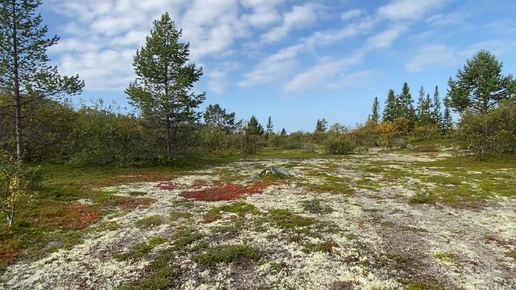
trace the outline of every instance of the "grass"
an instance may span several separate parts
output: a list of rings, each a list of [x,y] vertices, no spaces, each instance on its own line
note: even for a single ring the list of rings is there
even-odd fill
[[[175,250],[180,251],[184,250],[190,245],[197,241],[201,240],[204,236],[202,234],[195,230],[191,228],[180,228],[171,238]]]
[[[249,245],[221,245],[208,248],[206,252],[198,255],[194,257],[194,261],[200,264],[209,265],[213,266],[219,263],[229,263],[234,262],[238,260],[247,259],[257,261],[262,257],[262,253],[254,247]]]
[[[516,260],[516,250],[512,250],[514,251],[507,252],[506,255],[507,257],[512,258],[515,260]]]
[[[325,214],[330,213],[334,211],[334,209],[329,206],[323,204],[321,199],[314,198],[316,199],[307,200],[302,202],[301,204],[303,208],[307,211],[311,213],[318,214]]]
[[[132,246],[131,247],[128,252],[122,253],[118,253],[113,255],[114,258],[119,261],[132,260],[140,259],[150,253],[155,247],[159,245],[167,242],[167,239],[162,237],[154,237],[149,239],[146,243],[138,243]]]
[[[270,222],[279,227],[285,229],[294,229],[302,227],[306,227],[315,224],[316,220],[312,218],[302,216],[295,214],[290,211],[286,209],[271,209],[268,214],[268,218]]]
[[[117,288],[117,290],[138,290],[142,289],[151,290],[168,289],[174,287],[176,284],[176,280],[181,273],[180,267],[171,264],[175,254],[175,250],[169,249],[160,253],[150,264],[147,268],[143,277],[126,285],[123,285]]]
[[[250,204],[246,203],[242,201],[238,201],[225,205],[212,207],[208,211],[203,217],[203,223],[208,223],[217,220],[221,218],[223,213],[236,213],[239,217],[243,217],[247,214],[257,215],[261,213],[256,207]]]
[[[141,219],[135,222],[135,225],[140,228],[148,228],[158,226],[164,223],[163,218],[161,215],[153,215]]]
[[[447,263],[452,264],[459,268],[463,269],[464,267],[464,265],[454,254],[448,253],[439,252],[439,253],[434,254],[434,257],[439,260],[443,261]]]

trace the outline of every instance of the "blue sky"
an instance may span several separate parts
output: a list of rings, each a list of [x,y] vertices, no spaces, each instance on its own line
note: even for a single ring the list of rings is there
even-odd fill
[[[132,62],[136,49],[142,47],[155,19],[167,11],[183,31],[182,41],[191,43],[191,61],[203,67],[204,75],[194,90],[206,93],[206,100],[201,110],[209,104],[218,104],[229,112],[235,112],[238,119],[248,119],[254,114],[264,126],[271,115],[276,132],[284,128],[290,133],[297,130],[314,131],[317,119],[325,118],[329,124],[338,123],[349,126],[366,121],[375,95],[379,98],[382,108],[389,89],[399,93],[404,82],[408,83],[415,100],[421,86],[432,95],[437,84],[441,97],[445,97],[448,77],[453,76],[480,49],[490,50],[504,65],[503,74],[516,74],[516,1],[512,0],[432,0],[426,1],[402,0],[369,1],[351,0],[139,0],[46,0],[40,9],[50,34],[61,36],[60,43],[49,50],[49,56],[62,74],[69,75],[79,74],[86,83],[82,95],[75,99],[113,101],[124,107],[128,107],[124,90],[135,77]]]

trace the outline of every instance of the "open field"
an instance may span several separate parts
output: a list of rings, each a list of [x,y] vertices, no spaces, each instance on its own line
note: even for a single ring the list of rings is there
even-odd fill
[[[516,289],[516,169],[511,162],[485,163],[461,161],[445,150],[418,150],[390,152],[375,151],[343,157],[281,158],[282,152],[275,152],[276,157],[233,162],[204,169],[167,174],[125,171],[116,176],[116,182],[103,181],[59,205],[79,215],[70,216],[55,209],[55,216],[29,219],[27,228],[44,221],[53,220],[47,229],[48,234],[57,237],[56,232],[67,237],[46,239],[33,250],[26,245],[18,259],[6,266],[0,280],[3,289]],[[274,175],[259,176],[268,167],[283,167],[294,176],[286,178]],[[55,229],[58,216],[61,229]]]

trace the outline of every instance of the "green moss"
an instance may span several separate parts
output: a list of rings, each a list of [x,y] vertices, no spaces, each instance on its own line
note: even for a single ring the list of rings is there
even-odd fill
[[[94,229],[95,230],[99,232],[104,231],[114,231],[120,229],[120,224],[114,221],[109,221],[111,222],[103,222],[95,226]]]
[[[300,227],[304,227],[312,225],[316,223],[315,219],[301,216],[293,213],[286,209],[270,209],[268,216],[269,220],[275,225],[281,228],[288,229],[294,229]]]
[[[175,221],[184,219],[188,219],[192,217],[194,215],[190,212],[188,212],[175,210],[169,213],[169,220],[171,221]]]
[[[511,251],[507,253],[506,252],[506,256],[514,259],[515,261],[516,259],[516,250],[512,250],[514,251]]]
[[[334,211],[334,209],[329,206],[323,204],[321,199],[312,199],[310,200],[306,200],[301,202],[302,207],[307,211],[311,213],[320,214],[325,214],[330,213]]]
[[[423,281],[418,281],[414,282],[409,282],[407,286],[408,286],[408,290],[444,290],[444,289],[437,285],[433,284]]]
[[[174,288],[176,286],[176,282],[181,273],[179,267],[170,263],[174,259],[175,251],[170,249],[164,251],[153,260],[147,268],[145,274],[137,280],[125,285],[115,288],[118,290],[136,290],[145,289],[149,290],[168,289]]]
[[[161,215],[153,215],[141,219],[135,222],[135,225],[140,228],[147,228],[161,225],[162,223],[163,225],[163,219]]]
[[[224,212],[229,213],[234,213],[241,217],[245,216],[246,214],[250,214],[257,215],[261,212],[253,205],[246,203],[242,201],[238,201],[227,205],[218,206],[210,208],[210,210],[205,214],[203,218],[208,221],[219,219],[221,217],[220,214]]]
[[[222,245],[208,248],[206,252],[198,255],[194,257],[194,261],[201,264],[210,265],[215,265],[218,263],[230,263],[242,259],[248,259],[258,261],[262,256],[261,252],[257,249],[249,245]]]
[[[450,253],[444,253],[441,252],[434,254],[434,257],[439,260],[452,264],[462,269],[463,267],[464,269],[464,264],[454,255]]]
[[[174,245],[175,250],[183,250],[188,246],[197,241],[202,239],[203,235],[197,231],[193,229],[189,228],[185,228],[178,231],[172,236],[172,240]]]
[[[167,242],[167,239],[160,237],[154,237],[149,239],[146,243],[139,243],[135,244],[130,248],[128,252],[122,253],[113,254],[113,258],[120,261],[131,260],[139,259],[150,253],[156,246]]]

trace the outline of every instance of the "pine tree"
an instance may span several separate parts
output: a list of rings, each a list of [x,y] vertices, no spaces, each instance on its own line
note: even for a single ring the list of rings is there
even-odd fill
[[[450,106],[450,99],[446,96],[444,99],[444,104],[445,106],[443,116],[443,122],[442,127],[445,132],[446,132],[450,131],[453,127],[453,123]]]
[[[193,87],[203,74],[201,68],[197,68],[195,64],[188,64],[189,58],[189,43],[178,42],[183,32],[175,28],[175,23],[166,12],[160,19],[153,22],[153,28],[148,36],[144,47],[136,51],[133,64],[138,78],[129,85],[125,92],[129,95],[131,104],[140,109],[143,116],[149,123],[164,127],[167,155],[173,155],[175,142],[179,142],[178,135],[184,131],[188,130],[187,126],[199,120],[201,116],[195,110],[205,99],[205,93],[197,94],[192,92]]]
[[[418,99],[416,112],[416,116],[418,120],[418,123],[422,125],[424,124],[428,124],[430,121],[430,116],[431,102],[429,94],[425,94],[424,88],[421,85],[421,87],[418,94]]]
[[[398,118],[399,114],[398,113],[398,103],[397,98],[393,90],[391,89],[390,89],[385,103],[385,107],[383,113],[383,117],[382,121],[389,121],[393,122],[394,120]]]
[[[432,117],[432,122],[440,127],[443,127],[443,115],[441,109],[441,100],[439,94],[438,86],[436,86],[434,92],[431,117]]]
[[[217,104],[213,105],[210,105],[207,107],[203,117],[204,117],[205,123],[207,125],[216,127],[223,131],[224,133],[229,134],[234,133],[239,125],[235,120],[235,113],[226,113],[226,109],[223,109]]]
[[[286,132],[285,128],[282,128],[281,133],[280,131],[280,136],[287,136],[287,132]]]
[[[397,116],[399,117],[403,117],[409,122],[409,126],[411,127],[415,124],[416,120],[416,116],[415,111],[413,104],[414,101],[410,92],[410,89],[407,83],[405,82],[402,88],[402,92],[401,93],[398,97],[398,103],[397,101],[398,106],[397,110],[399,115]]]
[[[266,127],[266,137],[267,137],[274,134],[273,127],[273,125],[272,120],[270,115],[268,118],[268,121]]]
[[[323,118],[324,119],[319,119],[317,120],[315,132],[325,132],[327,130],[328,122]]]
[[[378,124],[379,122],[380,117],[379,108],[379,103],[377,95],[374,99],[372,109],[372,113],[370,117],[370,119],[375,123],[373,124]]]
[[[247,126],[246,131],[247,134],[254,135],[262,136],[264,134],[264,130],[262,125],[258,122],[257,118],[253,115],[250,119]]]
[[[7,96],[8,102],[2,105],[13,109],[14,124],[16,135],[16,156],[19,161],[24,157],[23,112],[22,108],[26,105],[45,98],[61,96],[63,94],[72,94],[79,93],[84,86],[84,82],[79,80],[78,76],[68,77],[59,75],[57,67],[48,65],[49,59],[46,53],[48,48],[58,43],[59,37],[45,38],[49,28],[41,26],[42,20],[41,15],[35,14],[42,2],[38,0],[1,0],[0,5],[0,83],[1,93]]]
[[[472,59],[468,59],[462,70],[459,69],[455,80],[450,77],[448,84],[449,86],[447,95],[449,99],[450,106],[460,113],[462,113],[468,110],[475,114],[487,114],[493,108],[498,105],[500,101],[508,99],[516,94],[516,82],[512,75],[502,76],[501,71],[503,64],[497,60],[489,51],[481,50],[476,53]]]

